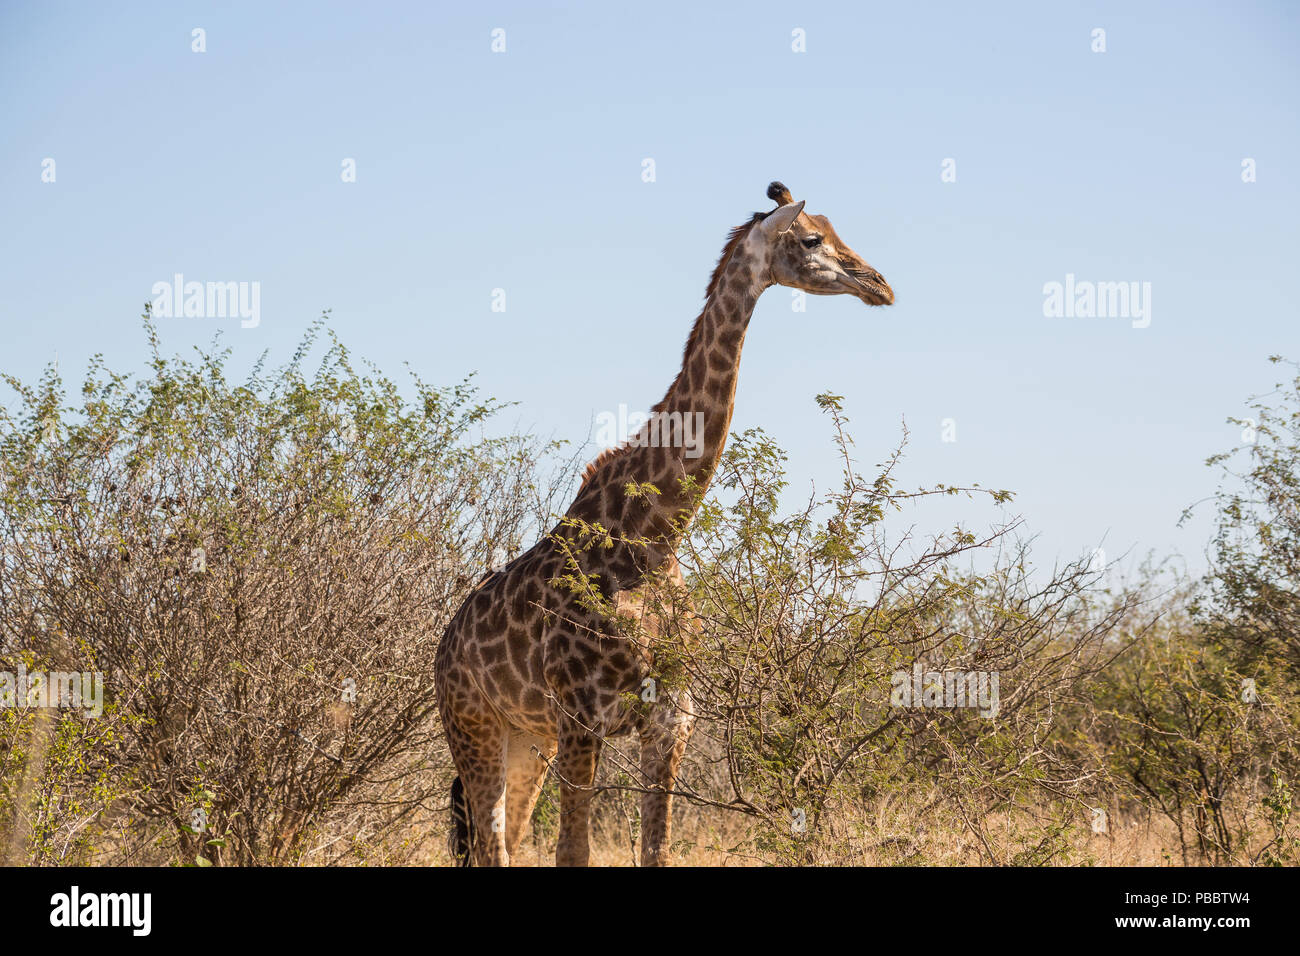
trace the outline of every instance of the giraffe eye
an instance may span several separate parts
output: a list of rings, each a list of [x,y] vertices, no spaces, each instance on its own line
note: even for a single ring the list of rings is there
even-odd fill
[[[803,246],[808,249],[814,249],[822,243],[822,237],[814,235],[805,238],[801,241]]]

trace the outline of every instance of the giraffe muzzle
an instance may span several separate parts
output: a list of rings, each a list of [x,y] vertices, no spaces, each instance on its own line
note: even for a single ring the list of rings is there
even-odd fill
[[[846,283],[848,291],[869,305],[892,305],[895,299],[893,291],[882,275],[874,270],[848,269],[846,273]]]

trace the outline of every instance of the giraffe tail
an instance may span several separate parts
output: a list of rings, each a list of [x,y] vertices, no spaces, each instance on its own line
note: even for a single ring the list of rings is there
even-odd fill
[[[467,796],[461,779],[458,775],[453,781],[451,787],[451,808],[452,826],[449,838],[449,848],[457,866],[467,867],[472,865],[472,848],[476,834],[471,815]]]

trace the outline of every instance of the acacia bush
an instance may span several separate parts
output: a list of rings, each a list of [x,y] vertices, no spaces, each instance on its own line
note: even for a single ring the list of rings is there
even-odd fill
[[[1262,668],[1271,679],[1300,682],[1300,372],[1287,381],[1278,383],[1270,394],[1252,399],[1254,417],[1228,419],[1242,429],[1242,446],[1209,459],[1208,465],[1221,468],[1227,481],[1215,497],[1219,515],[1218,528],[1212,547],[1214,560],[1206,589],[1195,607],[1199,619],[1215,639],[1222,641],[1234,661],[1247,670]],[[1273,355],[1272,363],[1300,367]],[[1244,466],[1236,465],[1244,457]]]
[[[1287,806],[1300,736],[1300,712],[1296,709],[1294,692],[1284,686],[1254,683],[1195,622],[1185,586],[1164,595],[1160,620],[1143,640],[1092,685],[1091,707],[1079,720],[1109,772],[1105,779],[1114,806],[1130,816],[1164,817],[1176,836],[1169,853],[1183,864],[1206,862],[1222,865],[1281,862],[1294,856],[1298,831]]]
[[[886,534],[888,517],[931,496],[980,495],[1005,503],[1008,492],[944,486],[906,492],[895,485],[901,448],[868,475],[859,471],[839,398],[827,394],[818,400],[833,421],[843,472],[842,486],[792,511],[784,511],[784,453],[759,429],[737,436],[729,446],[714,486],[679,551],[700,629],[668,629],[658,637],[661,694],[689,689],[701,718],[679,789],[696,804],[739,812],[753,821],[746,851],[769,862],[852,863],[891,845],[895,858],[921,862],[925,854],[917,837],[929,829],[957,828],[969,837],[972,863],[1043,863],[1063,851],[1062,833],[1088,820],[1084,797],[1099,768],[1083,765],[1057,740],[1069,703],[1081,700],[1089,680],[1127,646],[1116,634],[1117,623],[1136,612],[1136,601],[1102,602],[1093,591],[1101,572],[1081,561],[1049,573],[1033,574],[1013,521],[980,534],[962,527],[923,541]],[[892,698],[894,674],[982,674],[997,683],[993,707],[901,705]],[[927,807],[913,805],[905,835],[872,825],[891,805],[923,793]],[[639,789],[635,761],[609,742],[617,755],[604,786],[614,791]],[[650,597],[660,616],[672,617],[683,597],[661,582]]]
[[[1162,597],[1161,621],[1149,639],[1095,685],[1094,737],[1107,756],[1116,795],[1139,812],[1163,816],[1174,826],[1179,861],[1224,864],[1300,864],[1300,814],[1296,813],[1294,790],[1300,763],[1300,375],[1252,401],[1253,417],[1228,419],[1242,429],[1242,446],[1207,460],[1225,479],[1213,499],[1218,519],[1205,581],[1181,582]]]
[[[655,638],[663,664],[660,693],[689,691],[702,716],[678,787],[697,815],[724,810],[747,822],[726,832],[727,852],[735,858],[787,863],[928,862],[1028,865],[1094,862],[1112,857],[1116,833],[1163,818],[1165,862],[1236,864],[1295,862],[1300,836],[1293,795],[1300,724],[1292,661],[1297,448],[1275,442],[1286,426],[1295,436],[1296,415],[1257,404],[1261,434],[1245,484],[1219,496],[1222,518],[1213,568],[1207,581],[1181,580],[1147,564],[1132,582],[1086,558],[1052,569],[1035,569],[1014,520],[979,533],[964,527],[920,541],[891,530],[901,509],[936,495],[1010,497],[973,486],[899,490],[894,477],[902,450],[863,474],[837,397],[821,396],[843,467],[842,486],[793,510],[785,509],[784,453],[760,429],[735,437],[680,551],[687,593],[658,581],[649,593],[658,617],[672,619],[688,596],[699,617],[700,629],[669,628]],[[894,674],[977,674],[998,677],[998,708],[901,706],[892,696]],[[636,836],[634,793],[645,788],[626,745],[613,739],[605,777],[607,833]]]
[[[354,370],[349,353],[317,322],[288,366],[269,374],[259,364],[242,385],[226,378],[227,353],[213,348],[191,360],[161,356],[155,328],[146,315],[152,374],[136,382],[93,365],[72,408],[53,369],[35,386],[7,377],[22,406],[0,419],[0,667],[103,672],[106,712],[98,721],[46,709],[0,709],[0,816],[11,858],[41,863],[79,860],[268,863],[339,858],[359,853],[441,797],[449,775],[433,709],[433,663],[438,635],[477,576],[511,556],[552,506],[535,477],[540,448],[527,438],[486,438],[481,427],[502,406],[478,396],[470,381],[442,390],[413,378],[406,395],[386,376]],[[320,365],[309,379],[302,366],[320,343]]]

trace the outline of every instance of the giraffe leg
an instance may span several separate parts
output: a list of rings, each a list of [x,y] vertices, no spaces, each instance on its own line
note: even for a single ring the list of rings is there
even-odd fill
[[[513,730],[510,733],[507,751],[506,796],[506,850],[509,857],[513,858],[527,827],[547,773],[549,762],[556,752],[557,743],[535,735]]]
[[[589,810],[601,746],[599,738],[569,718],[561,726],[556,767],[560,777],[561,807],[560,830],[556,854],[556,866],[587,866],[589,861]]]
[[[650,720],[641,734],[640,768],[645,785],[650,788],[641,796],[641,841],[640,862],[642,866],[666,866],[670,859],[672,793],[683,754],[693,730],[696,717],[689,693],[683,691],[677,701],[664,700],[655,704]]]
[[[444,712],[443,722],[449,747],[468,800],[474,837],[474,862],[480,866],[508,866],[508,855],[506,851],[506,750],[507,736],[505,728],[495,720],[469,723]]]

